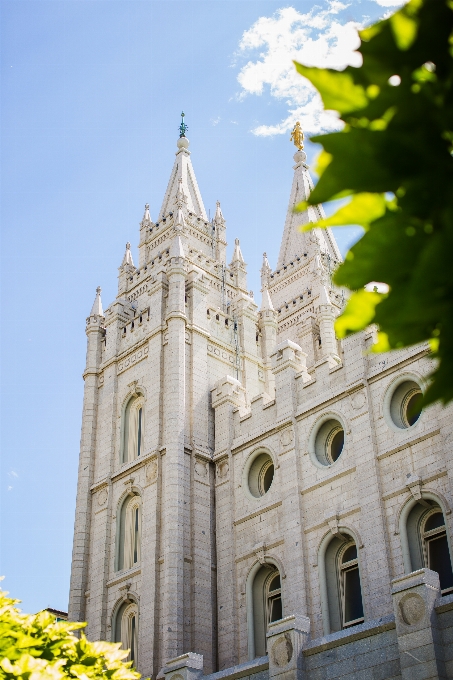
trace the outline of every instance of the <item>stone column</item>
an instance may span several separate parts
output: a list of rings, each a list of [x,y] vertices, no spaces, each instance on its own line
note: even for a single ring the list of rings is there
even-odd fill
[[[102,343],[104,335],[104,317],[92,313],[87,319],[86,333],[88,338],[87,345],[86,366],[84,374],[84,395],[77,492],[76,508],[68,616],[71,621],[86,621],[86,610],[85,593],[88,589],[88,563],[90,543],[91,501],[91,487],[93,480],[95,457],[96,433],[98,398],[98,376],[102,353]]]
[[[301,680],[306,677],[304,670],[303,648],[309,640],[310,622],[308,617],[297,615],[290,615],[279,621],[269,624],[267,635],[267,644],[269,660],[269,679],[284,680]]]
[[[234,544],[234,474],[231,447],[234,435],[233,411],[245,406],[245,390],[236,379],[227,376],[217,382],[212,392],[212,405],[215,410],[216,449],[214,453],[214,460],[216,464],[216,531],[217,571],[219,576],[217,585],[218,623],[218,653],[219,671],[230,667],[238,663],[237,616],[236,579],[236,570]]]
[[[273,308],[262,308],[260,312],[260,326],[262,338],[261,345],[265,379],[265,391],[272,400],[275,396],[275,379],[272,372],[271,355],[276,345],[277,329],[276,313]]]
[[[401,674],[402,680],[447,680],[443,656],[443,649],[440,632],[438,628],[435,607],[436,600],[440,595],[439,574],[428,569],[422,569],[396,579],[392,581],[392,592],[401,668]]]
[[[185,304],[185,260],[180,238],[177,234],[170,250],[170,263],[167,270],[168,284],[167,324],[168,330],[168,340],[165,356],[164,412],[165,418],[164,444],[165,448],[164,465],[165,469],[162,499],[162,514],[164,518],[163,557],[163,605],[162,616],[163,662],[174,658],[183,652],[184,613],[184,592],[183,581],[184,559],[184,514],[185,478],[184,442],[185,414],[185,331],[186,327]]]

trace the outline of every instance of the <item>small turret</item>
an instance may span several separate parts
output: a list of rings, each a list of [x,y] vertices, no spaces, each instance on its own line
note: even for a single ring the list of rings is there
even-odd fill
[[[230,264],[230,268],[235,275],[235,285],[243,291],[247,292],[247,281],[246,264],[241,251],[239,239],[235,238],[235,246],[232,260]]]
[[[129,265],[133,267],[134,267],[134,265],[131,251],[130,249],[131,245],[128,241],[128,243],[126,243],[126,248],[125,252],[121,266]]]
[[[135,267],[133,261],[132,254],[130,248],[131,244],[128,242],[126,245],[126,249],[123,258],[122,262],[119,268],[119,273],[118,296],[122,295],[127,291],[128,287],[128,281],[133,273],[135,272]]]
[[[212,223],[213,233],[213,240],[215,237],[216,243],[215,252],[217,260],[223,263],[226,263],[226,249],[227,245],[226,238],[226,223],[220,206],[220,202],[216,201],[216,212]]]
[[[263,253],[263,263],[260,271],[261,277],[261,282],[262,290],[268,286],[271,272],[272,271],[266,253]]]
[[[101,298],[101,287],[97,287],[96,291],[96,295],[91,311],[90,316],[93,316],[104,317],[104,315]]]

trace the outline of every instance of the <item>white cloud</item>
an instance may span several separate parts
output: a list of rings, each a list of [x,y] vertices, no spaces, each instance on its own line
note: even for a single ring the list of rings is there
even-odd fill
[[[219,115],[217,118],[213,119],[211,119],[211,125],[216,126],[220,122],[221,118]]]
[[[280,9],[271,17],[261,17],[244,33],[240,42],[238,56],[245,56],[252,51],[260,51],[242,67],[238,75],[238,80],[242,88],[239,94],[240,99],[250,94],[261,95],[266,91],[273,97],[286,103],[289,113],[280,123],[260,125],[253,130],[255,135],[266,136],[286,133],[299,119],[304,130],[309,133],[338,129],[341,124],[332,112],[325,112],[319,95],[313,86],[296,72],[292,60],[313,66],[341,69],[348,65],[359,66],[361,62],[361,55],[355,51],[360,43],[358,35],[359,23],[351,20],[343,21],[337,15],[350,7],[337,0],[330,0],[325,10],[316,5],[310,12],[303,14],[292,7]]]

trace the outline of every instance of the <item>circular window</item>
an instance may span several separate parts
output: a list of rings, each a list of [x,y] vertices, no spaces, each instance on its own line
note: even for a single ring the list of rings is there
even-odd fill
[[[256,498],[263,496],[268,492],[272,484],[274,476],[274,464],[270,454],[263,452],[257,455],[251,462],[248,473],[248,487],[251,494]]]
[[[317,431],[315,439],[315,454],[318,461],[323,465],[332,465],[340,456],[344,449],[345,437],[343,425],[337,420],[333,418],[329,418],[328,420],[324,421]]]
[[[420,417],[422,410],[422,405],[423,395],[420,387],[414,380],[405,380],[396,387],[390,399],[390,414],[393,422],[399,429],[406,429],[414,425]]]

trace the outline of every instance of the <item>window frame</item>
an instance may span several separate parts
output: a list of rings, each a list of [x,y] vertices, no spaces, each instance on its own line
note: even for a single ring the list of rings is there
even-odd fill
[[[345,621],[346,603],[346,574],[353,570],[357,570],[359,578],[360,588],[360,593],[362,604],[362,610],[364,609],[363,604],[363,597],[358,552],[357,543],[353,540],[347,543],[339,549],[337,556],[337,568],[338,580],[339,596],[340,612],[342,628],[344,630],[364,622],[365,618],[364,616],[349,621]],[[343,557],[347,550],[353,546],[356,548],[356,552],[357,556],[353,559],[343,563]]]
[[[453,569],[453,564],[450,553],[447,532],[447,527],[445,521],[445,517],[441,507],[439,506],[428,510],[420,517],[419,526],[419,538],[421,542],[421,549],[422,555],[426,568],[431,569],[430,562],[430,557],[429,544],[432,539],[437,539],[445,536],[447,543],[447,547],[449,554],[451,568]],[[441,514],[443,521],[442,525],[431,530],[426,531],[424,528],[428,520],[435,514]],[[441,595],[443,596],[453,593],[453,585],[447,588],[441,589]]]

